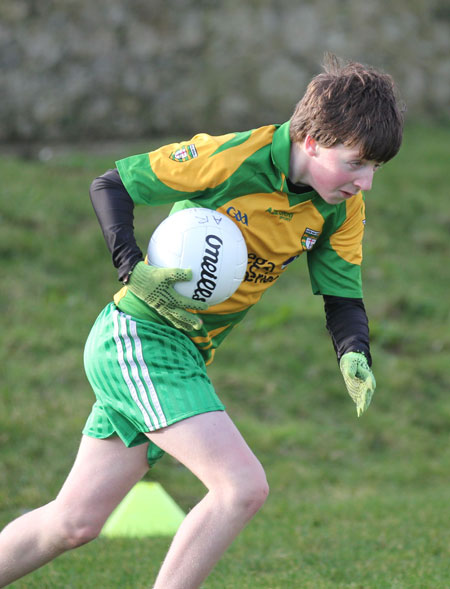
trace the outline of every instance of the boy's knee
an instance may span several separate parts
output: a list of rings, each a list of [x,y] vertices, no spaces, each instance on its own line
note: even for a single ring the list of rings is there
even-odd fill
[[[266,501],[269,491],[268,483],[262,466],[258,464],[254,467],[249,469],[244,469],[234,474],[238,475],[233,480],[229,488],[230,497],[236,508],[243,511],[250,516],[257,512]]]
[[[247,482],[248,487],[245,494],[245,500],[248,505],[249,511],[255,513],[262,507],[266,500],[268,496],[269,492],[269,488],[267,480],[263,472],[263,476],[257,477],[252,481]]]
[[[57,522],[55,531],[61,545],[66,550],[70,550],[81,546],[90,542],[98,537],[103,526],[99,524],[93,519],[89,518],[88,514],[80,513],[75,513],[73,509],[69,510],[64,509],[62,510],[55,509],[53,516],[53,521]]]
[[[101,529],[89,524],[79,524],[72,522],[65,525],[62,531],[62,541],[67,551],[81,546],[90,542],[99,536]]]

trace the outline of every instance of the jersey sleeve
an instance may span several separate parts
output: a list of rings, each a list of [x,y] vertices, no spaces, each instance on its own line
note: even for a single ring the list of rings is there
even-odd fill
[[[220,155],[228,149],[224,149],[234,138],[236,134],[230,134],[219,136],[212,136],[202,133],[185,142],[169,144],[149,153],[128,157],[116,162],[121,178],[128,192],[135,203],[157,205],[171,203],[187,199],[191,200],[200,197],[206,190],[215,188],[225,181],[233,171],[230,167],[230,158],[224,158]],[[237,163],[241,161],[236,157]]]
[[[361,264],[362,260],[362,243],[365,221],[365,206],[362,194],[358,194],[343,203],[344,211],[344,219],[330,234],[323,237],[315,248],[308,252],[308,265],[313,293],[318,294],[354,298],[362,298]]]

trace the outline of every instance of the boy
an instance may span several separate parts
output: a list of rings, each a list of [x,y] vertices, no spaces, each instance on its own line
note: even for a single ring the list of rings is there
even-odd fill
[[[396,155],[401,145],[403,121],[391,77],[357,63],[342,64],[332,55],[326,56],[325,71],[313,79],[289,122],[218,137],[201,134],[184,143],[166,146],[148,154],[127,158],[91,184],[91,198],[123,287],[98,318],[86,343],[85,360],[87,374],[97,398],[85,427],[76,462],[56,500],[10,523],[0,535],[0,586],[4,586],[39,567],[65,551],[96,538],[111,511],[164,452],[168,452],[193,472],[208,489],[206,496],[193,508],[180,526],[154,584],[155,589],[191,589],[199,587],[225,550],[264,502],[268,492],[264,471],[225,411],[206,374],[205,364],[211,363],[218,345],[295,258],[306,252],[313,293],[323,295],[327,324],[348,391],[356,405],[358,415],[368,407],[376,385],[371,366],[368,325],[362,297],[360,266],[364,219],[363,191],[370,190],[375,170]],[[246,240],[249,256],[246,277],[236,293],[226,302],[211,307],[174,293],[173,282],[190,279],[189,269],[158,269],[147,266],[133,236],[133,209],[135,204],[153,205],[174,202],[174,210],[196,205],[224,212],[238,224]]]

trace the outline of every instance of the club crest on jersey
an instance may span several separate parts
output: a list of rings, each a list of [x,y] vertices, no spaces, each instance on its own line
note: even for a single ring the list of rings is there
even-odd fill
[[[318,231],[308,228],[306,228],[301,238],[301,244],[304,250],[311,250],[315,244],[320,234],[320,231]]]
[[[194,144],[190,144],[181,147],[175,151],[171,153],[169,157],[173,160],[179,162],[184,162],[192,159],[198,157],[198,153],[196,148]]]

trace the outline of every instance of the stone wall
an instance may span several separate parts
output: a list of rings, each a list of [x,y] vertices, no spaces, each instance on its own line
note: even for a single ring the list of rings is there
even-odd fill
[[[430,117],[441,120],[449,102],[450,72],[449,49],[449,7],[437,0],[157,0],[3,0],[0,4],[0,141],[45,140],[88,140],[166,135],[179,136],[202,130],[217,132],[245,129],[268,122],[282,122],[288,118],[311,76],[319,71],[323,51],[330,50],[343,57],[370,63],[393,74],[407,103],[410,117]]]

